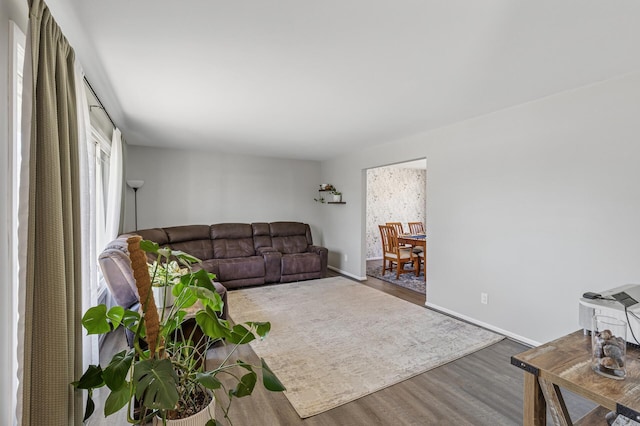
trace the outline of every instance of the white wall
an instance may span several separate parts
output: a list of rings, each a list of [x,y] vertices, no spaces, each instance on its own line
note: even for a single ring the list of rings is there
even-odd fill
[[[127,179],[141,179],[145,181],[144,186],[138,190],[138,228],[229,222],[251,223],[289,220],[309,223],[312,228],[314,243],[322,243],[322,232],[319,226],[323,208],[328,207],[314,202],[320,180],[320,162],[291,160],[252,156],[234,155],[217,152],[208,152],[128,146],[127,150],[126,173]],[[126,195],[125,231],[134,229],[134,192],[128,188]]]
[[[0,424],[5,425],[14,424],[14,409],[15,397],[12,388],[15,377],[13,362],[16,352],[12,331],[13,317],[12,303],[16,293],[11,284],[11,272],[13,268],[11,261],[9,242],[11,230],[10,214],[11,204],[11,166],[10,143],[12,143],[9,104],[9,94],[11,89],[9,85],[10,41],[10,20],[14,21],[25,33],[27,28],[27,2],[16,0],[1,0],[0,5],[0,100],[0,127],[2,134],[0,138],[0,158],[2,163],[0,170],[0,267],[0,302],[0,394],[4,396],[0,400]]]
[[[334,181],[352,201],[340,211],[326,218],[324,223],[326,246],[340,246],[349,259],[341,268],[355,275],[364,275],[364,168],[406,160],[401,153],[427,157],[428,276],[427,303],[500,329],[528,342],[543,342],[577,329],[578,299],[584,291],[608,289],[625,283],[640,282],[640,82],[640,75],[631,75],[508,109],[441,129],[324,162],[321,179]],[[480,304],[480,292],[488,293],[488,305]]]

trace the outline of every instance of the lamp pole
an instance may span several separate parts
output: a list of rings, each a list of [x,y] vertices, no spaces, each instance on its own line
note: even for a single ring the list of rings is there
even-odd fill
[[[141,180],[127,180],[127,185],[134,190],[134,200],[135,222],[135,230],[138,230],[138,224],[137,203],[137,193],[138,189],[142,187],[145,181]]]
[[[137,192],[139,188],[133,188],[134,192],[134,202],[135,220],[135,229],[137,232],[138,228],[138,224],[137,219],[138,221],[137,206]]]

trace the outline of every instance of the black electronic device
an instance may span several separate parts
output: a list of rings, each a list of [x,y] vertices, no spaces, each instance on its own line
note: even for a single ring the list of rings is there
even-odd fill
[[[634,305],[638,303],[638,301],[625,292],[621,292],[610,295],[615,299],[615,300],[622,304],[627,308]]]
[[[587,292],[583,294],[583,298],[590,299],[598,299],[602,298],[602,295],[598,293],[591,292]]]

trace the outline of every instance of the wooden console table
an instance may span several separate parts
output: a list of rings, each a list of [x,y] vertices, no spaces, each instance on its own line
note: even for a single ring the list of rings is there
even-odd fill
[[[591,337],[580,330],[573,333],[511,357],[511,364],[525,370],[524,393],[524,426],[546,426],[546,406],[548,406],[555,425],[607,425],[604,417],[610,410],[640,422],[640,349],[628,345],[626,358],[627,376],[623,381],[604,377],[592,371],[590,366],[591,354]],[[595,402],[600,406],[573,424],[570,418],[559,388],[564,388]]]

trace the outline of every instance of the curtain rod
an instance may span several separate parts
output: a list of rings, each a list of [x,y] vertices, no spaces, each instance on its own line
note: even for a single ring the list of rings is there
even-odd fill
[[[115,123],[102,103],[100,99],[95,91],[86,77],[85,75],[83,78],[85,82],[96,99],[100,105],[99,106],[104,112],[109,120],[112,124],[114,128],[118,128],[117,127]],[[91,110],[91,105],[90,108]]]

